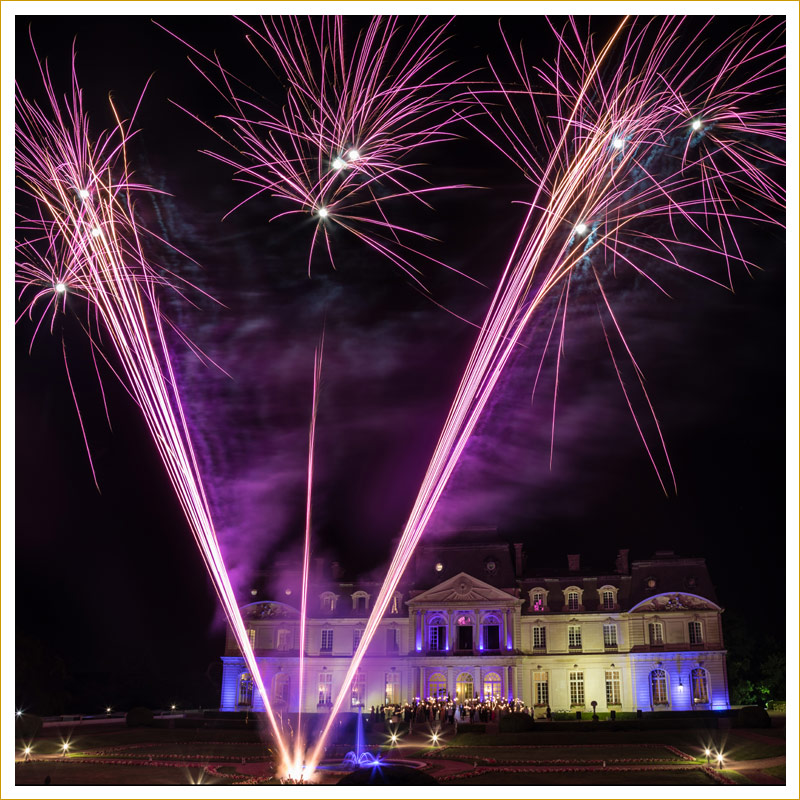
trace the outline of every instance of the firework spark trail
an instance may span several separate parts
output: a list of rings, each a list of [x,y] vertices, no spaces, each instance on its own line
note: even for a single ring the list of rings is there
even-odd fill
[[[207,154],[236,169],[237,179],[256,188],[242,204],[265,191],[289,204],[289,209],[272,218],[293,214],[312,215],[315,219],[308,259],[309,272],[314,251],[321,239],[333,265],[332,229],[342,228],[390,260],[422,287],[412,260],[416,257],[442,264],[403,241],[407,236],[429,241],[432,237],[390,220],[385,207],[402,198],[412,198],[426,205],[427,194],[466,186],[429,186],[422,176],[416,154],[423,146],[454,140],[453,123],[468,116],[469,98],[454,99],[454,92],[464,79],[446,77],[451,64],[441,63],[449,20],[428,32],[426,18],[411,19],[405,32],[398,17],[374,17],[351,48],[347,47],[343,17],[302,18],[284,15],[251,23],[241,18],[248,31],[247,40],[264,63],[276,63],[286,87],[286,103],[279,115],[242,96],[235,86],[244,86],[215,59],[205,55],[162,26],[203,60],[193,64],[227,101],[233,112],[219,117],[229,125],[232,133],[224,135],[207,125],[236,155]]]
[[[19,192],[27,196],[36,213],[20,219],[18,277],[22,293],[35,292],[25,310],[30,316],[44,300],[44,315],[66,307],[68,294],[85,300],[87,317],[84,326],[92,346],[111,367],[142,412],[187,519],[243,656],[260,692],[282,757],[288,764],[288,753],[267,697],[263,682],[223,561],[172,368],[157,290],[171,282],[145,256],[141,239],[147,232],[136,223],[132,193],[153,190],[131,182],[125,146],[133,134],[131,121],[121,121],[112,103],[117,127],[92,141],[76,75],[73,52],[71,99],[63,112],[45,65],[39,64],[49,103],[49,115],[16,91]],[[103,341],[110,343],[108,356],[100,349]],[[120,364],[111,365],[110,353],[115,354]]]
[[[302,731],[302,699],[304,695],[304,668],[308,579],[309,575],[311,531],[311,508],[314,466],[314,448],[324,342],[324,336],[315,352],[312,409],[309,428],[309,440],[306,501],[306,517],[301,596],[299,657],[298,672],[298,695],[301,699],[298,709],[297,727],[295,735],[293,762],[289,771],[290,776],[305,779],[303,759],[304,743]]]
[[[556,103],[557,115],[547,120],[539,110],[523,60],[509,49],[524,89],[517,94],[530,100],[539,132],[551,154],[544,166],[537,165],[516,108],[510,117],[489,114],[505,140],[493,142],[531,175],[537,191],[489,309],[402,536],[326,726],[308,763],[317,764],[330,728],[410,558],[508,361],[542,302],[583,264],[588,263],[629,358],[634,359],[614,316],[594,264],[626,264],[658,286],[642,262],[665,264],[713,280],[679,261],[681,247],[691,254],[713,254],[724,260],[729,276],[732,263],[752,267],[737,244],[733,226],[739,220],[781,224],[756,204],[782,205],[783,190],[766,168],[786,163],[757,140],[785,138],[782,113],[774,109],[744,110],[742,104],[760,103],[779,79],[783,52],[774,42],[782,24],[759,20],[706,52],[699,32],[684,45],[682,19],[628,25],[626,18],[597,55],[590,39],[583,39],[573,19],[564,32],[555,31],[560,46],[553,69],[538,71]],[[653,418],[668,469],[672,473],[663,438],[635,361],[643,395]],[[653,451],[634,414],[647,452],[666,491]],[[616,71],[607,66],[612,45],[621,49]],[[653,222],[660,222],[667,235],[654,231]],[[710,68],[711,78],[702,77],[700,65]],[[690,235],[698,236],[703,244],[682,240]],[[497,94],[512,99],[511,91],[500,88]]]

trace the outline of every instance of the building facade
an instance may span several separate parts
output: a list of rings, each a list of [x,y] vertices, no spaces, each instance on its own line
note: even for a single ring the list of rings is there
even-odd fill
[[[628,551],[619,551],[613,571],[582,570],[579,555],[569,555],[565,570],[528,569],[522,544],[470,543],[463,536],[459,544],[419,546],[373,638],[341,710],[410,702],[417,698],[457,698],[462,701],[520,700],[538,716],[561,710],[601,711],[723,709],[729,707],[721,613],[704,559],[679,557],[670,551],[659,551],[650,559],[628,563]],[[257,599],[241,609],[272,705],[277,712],[326,712],[339,693],[381,584],[380,580],[348,580],[336,562],[327,569],[319,559],[308,592],[303,697],[298,693],[299,622],[297,576],[285,565],[277,565],[274,575],[264,577],[274,601]],[[264,706],[230,631],[223,660],[222,711],[263,710]]]

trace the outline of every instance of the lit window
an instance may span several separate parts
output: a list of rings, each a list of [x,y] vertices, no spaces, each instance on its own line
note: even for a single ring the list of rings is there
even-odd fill
[[[321,633],[321,645],[320,650],[324,652],[331,652],[333,648],[333,629],[323,629]]]
[[[256,631],[252,628],[247,628],[247,635],[250,646],[253,648],[255,647],[255,641]]]
[[[666,671],[662,669],[657,669],[650,672],[651,693],[653,705],[666,705],[668,704]]]
[[[400,703],[400,681],[399,674],[396,672],[385,673],[385,703],[388,705],[395,705]]]
[[[358,672],[354,677],[351,687],[351,707],[364,706],[365,690],[365,673]]]
[[[709,702],[708,683],[708,679],[706,670],[701,668],[692,669],[691,677],[693,700],[694,704],[706,704]]]
[[[394,595],[392,599],[390,611],[391,614],[398,614],[400,611],[400,595]]]
[[[544,671],[533,673],[534,701],[536,705],[544,706],[548,705],[549,701],[548,673]]]
[[[532,628],[532,641],[534,649],[546,649],[546,628],[542,626],[536,626]]]
[[[698,645],[703,643],[702,624],[698,621],[692,621],[688,623],[689,639],[690,644]]]
[[[581,649],[582,643],[581,627],[577,625],[570,625],[568,628],[568,641],[570,649]]]
[[[607,705],[621,705],[621,683],[619,670],[605,670],[606,700]]]
[[[456,684],[456,695],[458,700],[463,702],[474,698],[474,683],[472,674],[466,672],[458,674]]]
[[[603,625],[603,631],[604,647],[609,648],[617,648],[617,626],[612,623]]]
[[[499,700],[502,696],[502,682],[500,676],[497,672],[488,672],[484,678],[484,701]]]
[[[648,624],[650,643],[651,645],[662,646],[664,642],[663,639],[663,627],[661,622],[653,622]]]
[[[584,687],[584,673],[581,671],[569,671],[569,678],[570,704],[574,706],[584,706],[585,702]]]
[[[613,610],[615,605],[615,600],[613,591],[607,590],[602,591],[602,608],[605,610]]]
[[[323,672],[319,674],[318,688],[319,686],[318,703],[320,705],[331,705],[332,687],[332,674],[329,672]]]
[[[253,681],[251,675],[248,673],[241,674],[239,679],[238,700],[238,705],[243,706],[252,706],[253,698]]]
[[[433,673],[429,679],[429,697],[442,698],[446,697],[447,691],[447,684],[445,675],[441,673]]]
[[[531,595],[531,607],[533,611],[543,611],[545,608],[545,597],[544,592],[540,591],[534,591]]]
[[[363,633],[363,629],[359,628],[353,629],[353,652],[355,653],[360,643]]]

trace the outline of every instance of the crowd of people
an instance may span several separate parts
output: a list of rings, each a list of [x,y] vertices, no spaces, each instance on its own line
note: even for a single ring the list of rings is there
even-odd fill
[[[486,723],[499,721],[501,717],[511,712],[533,714],[533,709],[527,706],[519,699],[509,701],[499,698],[482,701],[478,699],[452,699],[448,696],[441,698],[428,697],[427,699],[415,698],[412,703],[372,706],[367,714],[367,721],[371,723],[388,721],[398,723],[441,725],[455,725],[467,723]]]

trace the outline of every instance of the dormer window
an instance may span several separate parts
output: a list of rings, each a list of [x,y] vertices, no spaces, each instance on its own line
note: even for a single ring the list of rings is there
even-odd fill
[[[604,585],[599,589],[600,605],[600,609],[608,611],[615,610],[617,607],[617,587],[609,585]]]
[[[485,569],[488,574],[492,575],[496,573],[497,569],[497,562],[492,558],[488,558],[485,563]]]
[[[583,590],[579,587],[571,586],[564,589],[565,603],[565,609],[569,611],[578,611],[582,610],[582,600]]]
[[[395,594],[392,598],[390,606],[390,614],[400,614],[400,609],[401,595]]]
[[[535,587],[529,591],[530,605],[531,610],[535,612],[543,612],[547,610],[547,590],[539,587]]]
[[[365,611],[369,609],[369,595],[363,591],[359,591],[352,594],[353,608],[354,610]]]
[[[337,598],[337,596],[329,591],[320,596],[321,604],[321,609],[323,613],[331,613],[335,610]]]

